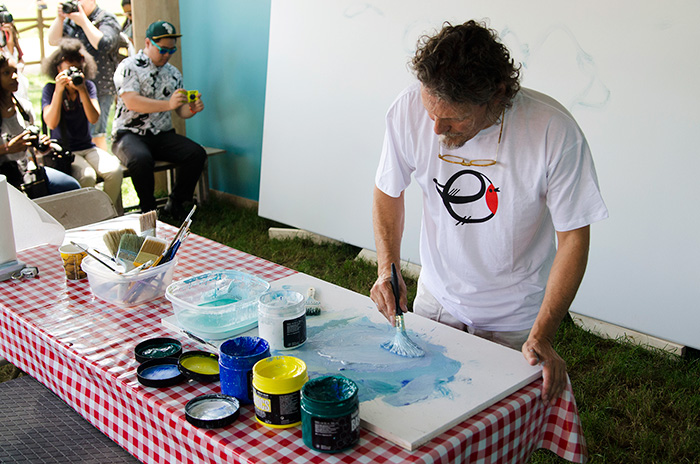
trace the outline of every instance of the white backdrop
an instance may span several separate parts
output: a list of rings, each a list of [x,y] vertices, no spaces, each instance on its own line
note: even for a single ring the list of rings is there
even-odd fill
[[[260,215],[372,250],[371,202],[374,174],[382,144],[385,112],[395,97],[412,79],[406,65],[421,34],[431,33],[445,21],[459,23],[471,18],[486,19],[500,34],[515,59],[522,63],[523,85],[554,96],[572,112],[588,137],[611,218],[592,227],[592,246],[588,271],[572,309],[576,312],[700,349],[700,273],[697,268],[700,260],[700,181],[700,152],[695,131],[700,130],[699,92],[700,62],[698,58],[700,3],[690,0],[662,2],[624,0],[579,2],[505,0],[500,2],[443,0],[438,2],[377,0],[372,3],[347,0],[273,0],[263,143]],[[407,224],[401,257],[417,262],[421,196],[413,185],[407,195]]]

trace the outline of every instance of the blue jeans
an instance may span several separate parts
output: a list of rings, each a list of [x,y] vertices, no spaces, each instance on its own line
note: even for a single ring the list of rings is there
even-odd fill
[[[62,172],[45,166],[45,170],[47,177],[47,189],[49,194],[59,193],[72,190],[79,189],[80,185],[76,179]],[[0,164],[0,173],[6,176],[9,184],[20,190],[24,180],[23,178],[24,174],[20,169],[16,162],[8,162]]]
[[[101,95],[103,96],[98,96],[98,100],[100,108],[100,116],[96,124],[90,124],[92,136],[93,138],[106,136],[106,130],[112,104],[114,101],[114,95]]]
[[[49,167],[45,167],[47,178],[47,187],[49,194],[54,194],[72,190],[79,189],[80,185],[76,179],[69,175]]]

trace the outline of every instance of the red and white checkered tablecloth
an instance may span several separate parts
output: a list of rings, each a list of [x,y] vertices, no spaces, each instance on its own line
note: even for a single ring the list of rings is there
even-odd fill
[[[199,429],[186,422],[183,405],[196,396],[219,391],[218,384],[187,383],[160,390],[142,386],[136,379],[137,363],[133,357],[133,347],[146,338],[175,335],[161,325],[161,319],[172,314],[170,303],[162,298],[131,308],[120,308],[97,299],[92,295],[87,280],[72,282],[66,280],[58,251],[53,246],[41,246],[19,253],[18,259],[41,270],[37,279],[0,282],[0,354],[51,389],[95,426],[141,461],[159,463],[194,462],[287,463],[438,463],[449,462],[524,463],[535,449],[545,448],[572,462],[586,462],[587,453],[579,417],[570,384],[562,397],[554,405],[546,406],[541,400],[542,381],[538,380],[439,436],[417,450],[409,452],[363,429],[359,444],[351,450],[336,454],[317,453],[303,445],[301,427],[279,430],[267,429],[255,422],[253,406],[243,406],[239,420],[227,428],[213,430]],[[271,281],[292,275],[295,271],[192,234],[180,250],[174,279],[178,279],[211,269],[238,269]],[[173,237],[175,228],[159,223],[159,235]],[[199,349],[184,338],[183,349]]]

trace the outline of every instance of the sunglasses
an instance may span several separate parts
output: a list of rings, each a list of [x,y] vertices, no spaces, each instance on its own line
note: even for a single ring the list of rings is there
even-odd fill
[[[149,39],[152,45],[156,47],[161,55],[170,54],[170,55],[174,54],[177,50],[177,46],[176,46],[172,48],[168,48],[162,47],[157,44],[153,40]]]

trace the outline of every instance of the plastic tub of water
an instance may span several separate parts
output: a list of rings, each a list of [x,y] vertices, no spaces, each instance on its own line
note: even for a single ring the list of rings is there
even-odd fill
[[[165,296],[172,304],[179,326],[186,330],[206,339],[221,339],[228,338],[257,326],[258,298],[270,288],[270,284],[264,280],[250,274],[233,270],[217,270],[205,272],[173,283],[167,288]]]
[[[164,264],[147,269],[131,275],[122,275],[111,271],[88,255],[82,262],[81,267],[87,275],[90,287],[95,296],[110,303],[124,307],[134,306],[163,296],[167,287],[171,284],[176,263],[176,259]]]

